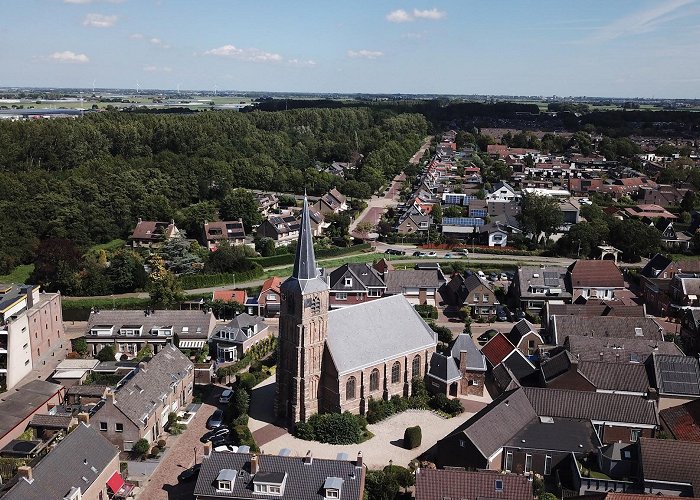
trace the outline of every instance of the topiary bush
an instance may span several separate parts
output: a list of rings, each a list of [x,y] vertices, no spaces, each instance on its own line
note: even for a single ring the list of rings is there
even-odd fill
[[[247,391],[243,388],[239,387],[235,392],[231,402],[233,413],[234,418],[235,418],[248,413],[250,400],[250,397]]]
[[[142,438],[135,442],[132,448],[132,452],[137,455],[141,456],[148,453],[150,446],[147,440]]]
[[[421,426],[407,427],[404,434],[404,447],[407,449],[415,449],[421,445],[422,435]]]
[[[256,384],[257,380],[254,374],[248,373],[241,373],[238,377],[239,386],[250,393],[252,389]]]
[[[359,443],[363,433],[360,423],[356,416],[347,411],[341,414],[336,413],[322,414],[316,414],[311,417],[308,422],[312,426],[316,440],[322,442],[332,444],[352,444]]]
[[[300,439],[312,441],[315,440],[315,435],[313,426],[307,422],[302,422],[300,421],[295,423],[294,432],[294,436]]]

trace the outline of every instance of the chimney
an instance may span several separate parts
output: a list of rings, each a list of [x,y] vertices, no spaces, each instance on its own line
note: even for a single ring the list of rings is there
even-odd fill
[[[21,466],[17,468],[17,473],[19,477],[24,478],[27,482],[31,484],[33,481],[33,470],[31,466]]]
[[[258,456],[256,455],[252,455],[250,459],[250,474],[253,475],[257,474],[259,467],[258,460]]]
[[[306,465],[311,465],[313,461],[313,456],[310,450],[308,450],[307,453],[303,459],[303,463]]]
[[[138,223],[141,223],[142,222],[142,218],[140,216],[138,219]]]
[[[86,412],[82,412],[77,414],[78,421],[85,424],[85,425],[89,425],[89,414]],[[113,393],[112,396],[113,398]]]
[[[208,442],[204,444],[204,447],[203,456],[208,457],[211,455],[212,451],[212,446],[211,442]]]
[[[143,371],[146,372],[147,370],[147,363],[143,361],[141,361],[138,366],[139,370],[139,371]]]
[[[605,353],[601,352],[600,351],[599,356],[600,361],[603,361],[604,359],[604,354]]]
[[[358,451],[358,453],[356,463],[356,467],[361,468],[363,467],[363,456],[361,451]]]

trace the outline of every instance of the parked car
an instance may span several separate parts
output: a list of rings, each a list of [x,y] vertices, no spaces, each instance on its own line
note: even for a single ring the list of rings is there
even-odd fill
[[[477,341],[482,345],[489,341],[492,337],[499,333],[498,331],[493,329],[489,329],[477,338]]]
[[[223,446],[227,446],[230,442],[229,437],[229,435],[225,435],[223,436],[219,436],[211,440],[211,444],[213,448],[218,448]]]
[[[506,272],[504,273],[509,281],[513,281],[515,276],[515,273],[513,272]]]
[[[477,276],[481,278],[485,278],[486,276],[483,271],[479,270],[478,272],[477,270]]]
[[[201,468],[201,462],[200,464],[196,464],[180,473],[178,477],[178,482],[188,482],[193,481],[197,479]]]
[[[520,309],[517,309],[516,312],[516,317],[518,320],[525,319],[526,315],[525,312]]]
[[[230,401],[233,394],[233,390],[227,389],[222,392],[222,393],[219,398],[219,403],[224,404],[228,404]]]
[[[501,273],[499,277],[499,278],[501,281],[505,281],[508,280],[506,273]]]
[[[457,258],[457,256],[453,254],[449,253],[446,253],[444,256],[445,259]]]
[[[220,436],[227,436],[230,432],[229,428],[225,426],[220,426],[204,434],[200,439],[201,442],[205,442],[210,441]]]
[[[459,248],[461,249],[456,249],[455,252],[461,254],[466,255],[470,254],[469,253],[468,249],[464,248]]]
[[[437,255],[438,254],[434,251],[430,251],[430,252],[425,253],[421,256],[432,257],[436,257]]]
[[[206,428],[209,429],[214,429],[223,425],[223,410],[217,409],[209,418],[207,421]]]
[[[238,450],[238,446],[227,444],[223,445],[221,445],[214,448],[213,451],[220,452],[225,452],[236,453]]]
[[[412,255],[415,257],[419,257],[423,256],[423,253],[419,251],[415,251]]]
[[[509,312],[506,310],[508,309],[503,306],[497,306],[496,309],[496,318],[500,321],[508,321],[510,316]]]
[[[497,281],[498,279],[498,274],[497,274],[494,272],[493,272],[489,274],[489,280],[492,281]]]

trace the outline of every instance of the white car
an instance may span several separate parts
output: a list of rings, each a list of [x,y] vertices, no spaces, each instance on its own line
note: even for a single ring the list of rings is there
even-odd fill
[[[224,404],[228,404],[230,401],[233,394],[232,390],[228,389],[225,389],[219,398],[219,403]]]
[[[237,453],[238,451],[238,446],[232,445],[221,445],[216,447],[215,447],[213,451],[220,452],[224,452]]]
[[[477,270],[477,275],[481,278],[485,278],[486,276],[484,272],[480,270],[478,272]]]

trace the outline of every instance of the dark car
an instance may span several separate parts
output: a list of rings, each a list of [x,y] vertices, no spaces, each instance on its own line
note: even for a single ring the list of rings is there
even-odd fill
[[[206,425],[207,429],[213,429],[222,426],[223,422],[223,410],[217,409],[209,418]]]
[[[504,306],[497,306],[496,309],[496,316],[499,321],[507,321],[509,318],[509,314],[507,310]]]
[[[179,474],[178,479],[179,482],[188,482],[193,481],[197,479],[201,468],[201,464],[196,464],[191,467],[185,470]]]
[[[419,257],[423,256],[423,253],[419,251],[415,251],[412,255],[415,257]]]
[[[478,342],[483,345],[484,344],[490,340],[491,338],[499,333],[498,331],[493,329],[489,329],[477,338]]]
[[[222,426],[214,429],[208,432],[201,437],[200,441],[205,442],[210,441],[220,436],[227,436],[231,432],[226,426]]]
[[[498,279],[498,274],[494,272],[493,272],[489,274],[489,280],[492,281],[497,281]]]
[[[212,448],[214,448],[225,445],[230,444],[229,435],[227,434],[225,435],[221,435],[214,438],[211,441]]]
[[[396,255],[405,255],[405,251],[400,250],[396,249],[390,249],[392,248],[385,250],[385,254]]]
[[[519,320],[527,318],[525,312],[520,309],[517,309],[516,312],[516,318]]]

